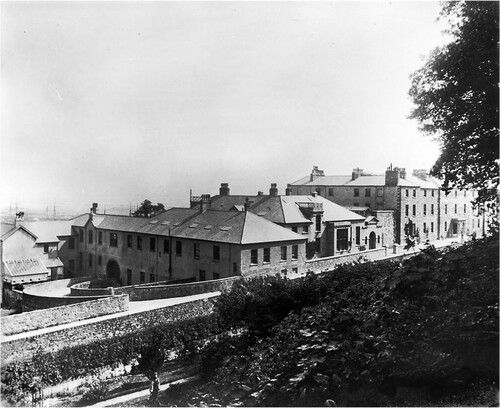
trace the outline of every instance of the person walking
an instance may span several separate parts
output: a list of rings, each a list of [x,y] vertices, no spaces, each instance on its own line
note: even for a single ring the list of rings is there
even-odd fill
[[[152,403],[157,403],[158,394],[160,386],[160,382],[156,371],[154,374],[153,380],[151,381],[150,390],[150,397],[149,401]]]

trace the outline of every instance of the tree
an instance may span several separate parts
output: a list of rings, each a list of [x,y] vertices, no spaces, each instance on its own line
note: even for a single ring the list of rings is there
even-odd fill
[[[441,143],[441,154],[431,170],[431,174],[443,180],[443,189],[448,192],[453,188],[465,189],[472,188],[478,191],[477,204],[496,202],[499,179],[499,64],[499,3],[492,1],[471,2],[473,1],[445,2],[441,15],[448,18],[451,27],[448,32],[452,37],[452,42],[433,51],[424,66],[412,75],[412,84],[409,93],[416,106],[409,117],[418,120],[421,130],[427,134],[436,136]]]
[[[159,203],[155,205],[153,205],[151,201],[147,199],[146,198],[141,204],[139,208],[131,214],[135,217],[150,217],[156,215],[165,211],[165,208],[163,204]]]

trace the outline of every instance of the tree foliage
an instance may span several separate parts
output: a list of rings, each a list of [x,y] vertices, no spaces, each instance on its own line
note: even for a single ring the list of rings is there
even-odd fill
[[[473,188],[478,190],[477,203],[495,202],[499,180],[499,88],[498,84],[499,72],[499,3],[492,1],[460,1],[444,3],[441,15],[449,18],[452,40],[448,45],[434,49],[424,66],[412,75],[412,84],[409,93],[416,106],[409,117],[418,120],[422,130],[427,134],[436,136],[441,143],[441,153],[430,173],[443,180],[443,188],[447,191],[454,187],[462,189]]]
[[[151,201],[147,199],[141,203],[141,204],[137,210],[131,214],[135,217],[144,217],[148,218],[161,213],[165,211],[165,207],[162,203],[158,203],[154,206]]]
[[[401,265],[395,262],[382,262],[340,266],[332,273],[304,279],[307,289],[299,290],[300,280],[292,281],[276,278],[261,278],[238,285],[219,299],[223,302],[217,309],[222,323],[228,328],[238,328],[243,335],[222,337],[218,343],[208,345],[205,373],[212,373],[211,380],[200,389],[188,392],[180,404],[248,406],[324,406],[328,398],[343,406],[425,406],[470,392],[478,384],[489,384],[489,390],[498,386],[498,256],[490,256],[498,250],[498,235],[484,239],[476,240],[449,252],[440,252],[431,246]],[[479,404],[494,404],[497,393]],[[403,394],[406,389],[415,390],[413,395]],[[258,330],[259,325],[264,325],[265,330]]]

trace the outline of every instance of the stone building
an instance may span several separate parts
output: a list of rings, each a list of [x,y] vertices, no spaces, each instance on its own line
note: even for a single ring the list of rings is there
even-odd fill
[[[197,208],[173,208],[150,218],[96,214],[95,210],[73,220],[73,244],[70,249],[71,256],[68,260],[68,269],[72,276],[88,276],[113,279],[124,285],[140,284],[161,281],[218,279],[233,276],[246,276],[261,273],[304,273],[306,238],[244,210],[234,209],[227,211],[201,211]]]
[[[425,170],[414,170],[410,176],[404,168],[398,168],[391,165],[382,176],[364,173],[362,169],[356,168],[351,175],[325,176],[323,171],[314,166],[310,175],[288,185],[287,191],[291,194],[308,195],[315,192],[329,200],[355,211],[357,207],[362,212],[371,213],[378,218],[382,218],[380,211],[392,211],[393,217],[395,242],[402,243],[405,236],[416,235],[422,240],[434,240],[450,237],[460,237],[464,234],[484,233],[484,218],[472,213],[471,201],[474,197],[474,192],[453,191],[446,197],[438,180],[428,175]]]
[[[368,249],[374,249],[392,245],[394,240],[392,218],[384,216],[380,218],[370,215],[369,219],[322,197],[314,191],[307,195],[279,195],[277,185],[272,183],[267,196],[260,192],[255,195],[231,195],[228,183],[222,183],[218,195],[212,197],[208,194],[191,197],[190,204],[192,208],[197,208],[201,211],[212,210],[241,210],[246,207],[248,211],[301,235],[307,238],[307,258],[339,255],[348,252],[356,252]]]

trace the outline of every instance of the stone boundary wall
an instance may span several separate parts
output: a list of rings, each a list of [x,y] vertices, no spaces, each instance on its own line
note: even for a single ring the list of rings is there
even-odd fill
[[[83,302],[77,304],[47,309],[33,311],[15,315],[5,316],[0,319],[2,334],[6,336],[63,324],[88,319],[94,317],[126,311],[128,310],[129,304],[128,295],[120,295],[91,301]]]
[[[382,260],[394,256],[403,255],[403,247],[399,245],[394,245],[394,246],[345,254],[329,257],[306,260],[306,267],[307,271],[311,271],[316,273],[331,270],[336,266],[347,263],[352,263],[360,261],[367,261]]]
[[[114,293],[113,287],[103,288],[89,288],[90,281],[80,283],[70,286],[70,296],[102,296],[100,295],[106,296],[113,295]]]
[[[1,346],[1,364],[5,365],[15,361],[21,362],[32,358],[36,353],[45,352],[55,352],[64,348],[87,344],[103,339],[116,337],[139,331],[162,324],[191,319],[213,314],[214,300],[210,298],[197,300],[146,311],[118,316],[111,316],[107,319],[91,322],[81,322],[71,326],[32,336],[10,339],[2,337]]]
[[[102,298],[110,295],[90,296],[69,296],[70,292],[70,286],[86,281],[90,280],[90,277],[80,277],[78,278],[64,279],[45,282],[27,287],[26,286],[23,292],[22,307],[23,312],[50,308],[68,305]]]
[[[165,285],[145,286],[141,285],[115,288],[115,294],[128,294],[131,301],[139,301],[188,296],[212,292],[221,291],[230,287],[234,281],[241,279],[242,278],[238,276],[215,280],[191,282],[192,283],[174,284]]]
[[[22,310],[22,291],[17,290],[4,287],[2,295],[2,307],[10,309],[17,309]]]

